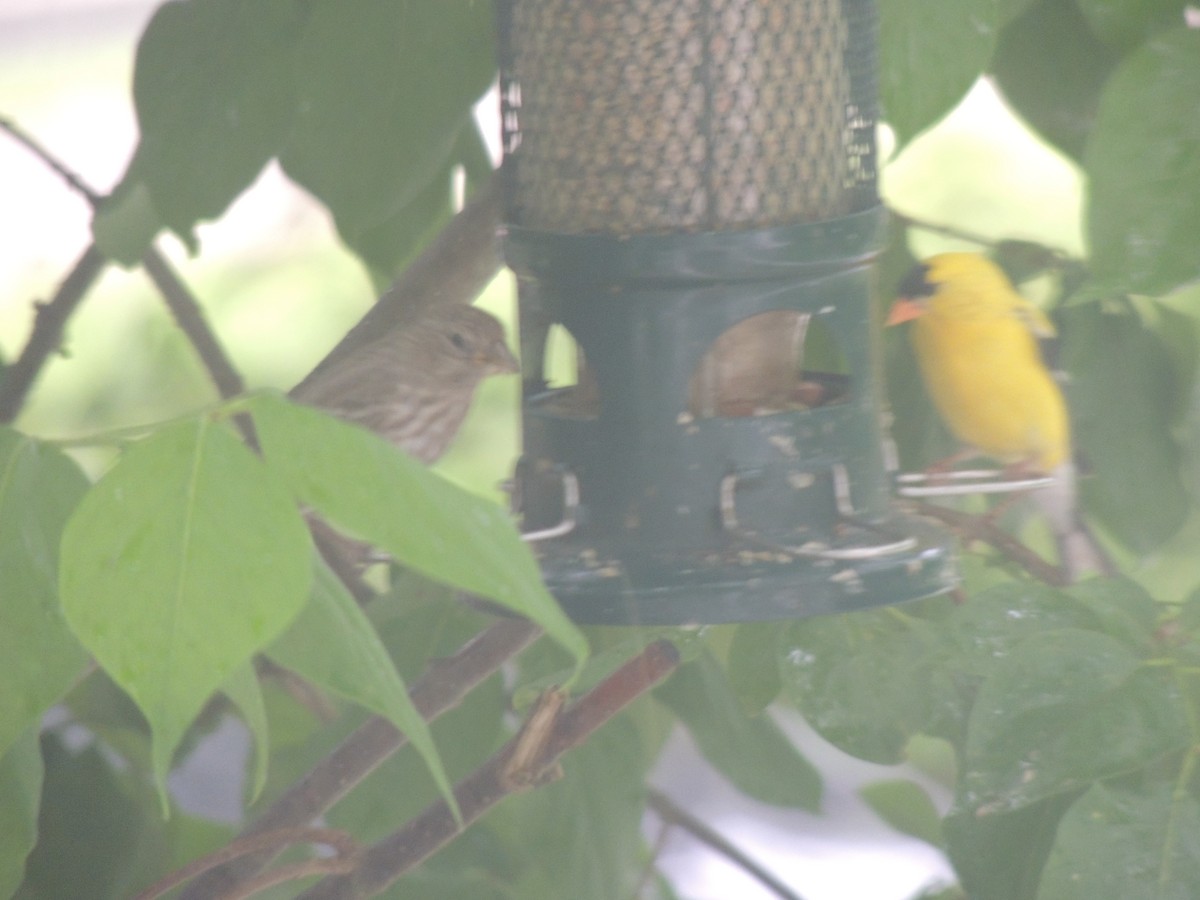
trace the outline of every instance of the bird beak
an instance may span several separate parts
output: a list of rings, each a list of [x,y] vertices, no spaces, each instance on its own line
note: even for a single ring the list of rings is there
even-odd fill
[[[896,300],[892,306],[885,322],[885,326],[893,326],[912,320],[926,313],[926,307],[920,300],[902,297]]]
[[[519,363],[503,340],[498,340],[477,358],[477,362],[493,374],[508,374],[515,373],[520,371]]]

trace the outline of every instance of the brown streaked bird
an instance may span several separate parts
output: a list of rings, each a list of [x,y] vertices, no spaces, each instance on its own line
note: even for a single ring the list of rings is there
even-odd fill
[[[374,339],[359,350],[315,370],[290,392],[294,399],[371,430],[427,465],[442,456],[457,434],[479,384],[490,375],[518,372],[518,364],[507,345],[502,324],[490,314],[469,305],[432,308],[410,323]]]

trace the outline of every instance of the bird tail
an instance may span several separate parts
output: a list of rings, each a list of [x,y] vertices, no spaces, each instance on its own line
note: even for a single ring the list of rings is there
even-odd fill
[[[1116,568],[1111,558],[1099,543],[1086,523],[1078,519],[1074,528],[1067,532],[1055,534],[1060,563],[1064,570],[1070,583],[1074,583],[1089,572],[1109,576],[1116,574]]]
[[[1079,513],[1076,488],[1076,475],[1073,463],[1067,462],[1051,472],[1053,483],[1036,491],[1034,495],[1037,504],[1047,518],[1056,542],[1060,565],[1070,583],[1074,583],[1088,573],[1111,575],[1116,573],[1116,566]]]

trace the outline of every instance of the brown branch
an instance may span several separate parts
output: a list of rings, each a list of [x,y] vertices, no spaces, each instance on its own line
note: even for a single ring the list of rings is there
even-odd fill
[[[1053,587],[1066,587],[1070,582],[1065,570],[1049,563],[1016,538],[998,526],[987,516],[971,515],[936,504],[925,502],[916,502],[918,513],[940,520],[953,528],[965,542],[980,540],[990,545],[1033,577]]]
[[[142,266],[159,291],[178,325],[193,346],[222,398],[228,399],[244,392],[244,382],[233,366],[205,320],[199,304],[171,266],[158,250],[151,245],[143,255]]]
[[[406,744],[408,739],[383,718],[371,718],[283,794],[239,836],[246,837],[283,828],[302,826],[323,814],[387,758]],[[510,618],[501,620],[463,646],[453,656],[432,662],[423,676],[412,687],[409,695],[421,716],[429,722],[458,705],[468,693],[538,637],[541,629],[526,620]],[[205,900],[220,895],[261,870],[274,858],[275,852],[266,851],[241,858],[199,878],[182,893],[180,900]]]
[[[353,858],[332,857],[334,858],[312,858],[280,866],[262,873],[254,878],[248,880],[229,892],[217,896],[212,900],[246,900],[257,895],[269,888],[292,881],[314,876],[344,874],[353,870],[355,863]]]
[[[477,770],[457,784],[455,794],[465,828],[506,797],[557,778],[559,756],[583,743],[595,730],[674,671],[679,662],[678,650],[668,641],[656,641],[564,711],[561,691],[547,691],[535,706],[521,731]],[[430,806],[404,826],[366,850],[355,873],[327,878],[299,896],[304,900],[357,900],[377,894],[453,839],[460,829],[444,800]]]
[[[3,373],[3,378],[0,382],[0,423],[10,423],[20,411],[34,382],[50,356],[60,348],[66,323],[86,294],[94,284],[107,262],[93,243],[84,252],[62,283],[53,298],[48,303],[35,303],[36,315],[34,326],[28,341],[20,356]]]
[[[678,805],[662,792],[652,788],[647,788],[647,805],[656,812],[665,824],[681,827],[698,840],[730,860],[783,900],[803,900],[800,896],[714,829]]]
[[[10,422],[16,418],[46,361],[62,345],[62,334],[71,315],[100,275],[107,261],[93,243],[85,250],[48,304],[34,304],[37,311],[32,331],[22,353],[5,372],[0,388],[0,422]],[[94,209],[99,197],[83,180],[51,155],[47,149],[19,128],[13,120],[0,118],[0,129],[44,163],[84,197]]]
[[[274,854],[296,844],[317,843],[329,846],[336,851],[336,856],[329,858],[308,860],[298,866],[285,866],[269,875],[270,883],[260,883],[253,887],[256,891],[268,886],[312,874],[328,874],[352,871],[362,848],[345,832],[332,829],[306,828],[285,828],[240,838],[209,854],[200,858],[173,872],[136,895],[135,900],[154,900],[194,877],[237,858],[267,850]],[[237,897],[250,897],[252,892],[242,890],[237,894],[221,894],[219,900],[233,900]]]
[[[222,397],[226,399],[240,394],[244,389],[241,377],[232,366],[203,317],[199,305],[167,261],[152,244],[143,256],[142,265],[160,292],[182,331],[191,342]],[[101,196],[39,143],[9,120],[0,117],[0,130],[5,131],[66,181],[69,186],[83,195],[94,210],[100,205]]]
[[[93,242],[84,252],[62,283],[53,299],[47,303],[35,303],[36,315],[33,330],[22,354],[5,372],[0,387],[0,422],[10,423],[20,411],[34,382],[50,356],[60,348],[66,322],[100,275],[107,261]],[[59,161],[44,147],[7,118],[0,118],[0,131],[4,131],[62,178],[73,189],[82,194],[94,209],[100,197],[76,174]]]
[[[60,289],[58,297],[47,306],[39,306],[34,334],[26,351],[10,371],[0,392],[0,421],[10,421],[17,413],[31,384],[50,352],[58,347],[66,320],[95,280],[105,261],[93,243]],[[143,267],[160,292],[180,328],[192,344],[222,397],[228,399],[244,391],[243,381],[231,364],[203,317],[200,307],[169,264],[157,249],[150,245],[142,259]],[[8,133],[86,198],[93,209],[97,208],[101,196],[35,140],[9,120],[0,118],[0,129]],[[89,277],[76,279],[82,268]],[[66,293],[69,300],[59,304],[59,299]],[[77,295],[68,294],[69,287]]]

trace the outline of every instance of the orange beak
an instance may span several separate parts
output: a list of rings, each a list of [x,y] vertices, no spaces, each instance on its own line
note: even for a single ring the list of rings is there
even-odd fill
[[[914,319],[926,313],[926,307],[921,301],[903,297],[896,300],[892,306],[885,322],[886,326],[897,325]]]

